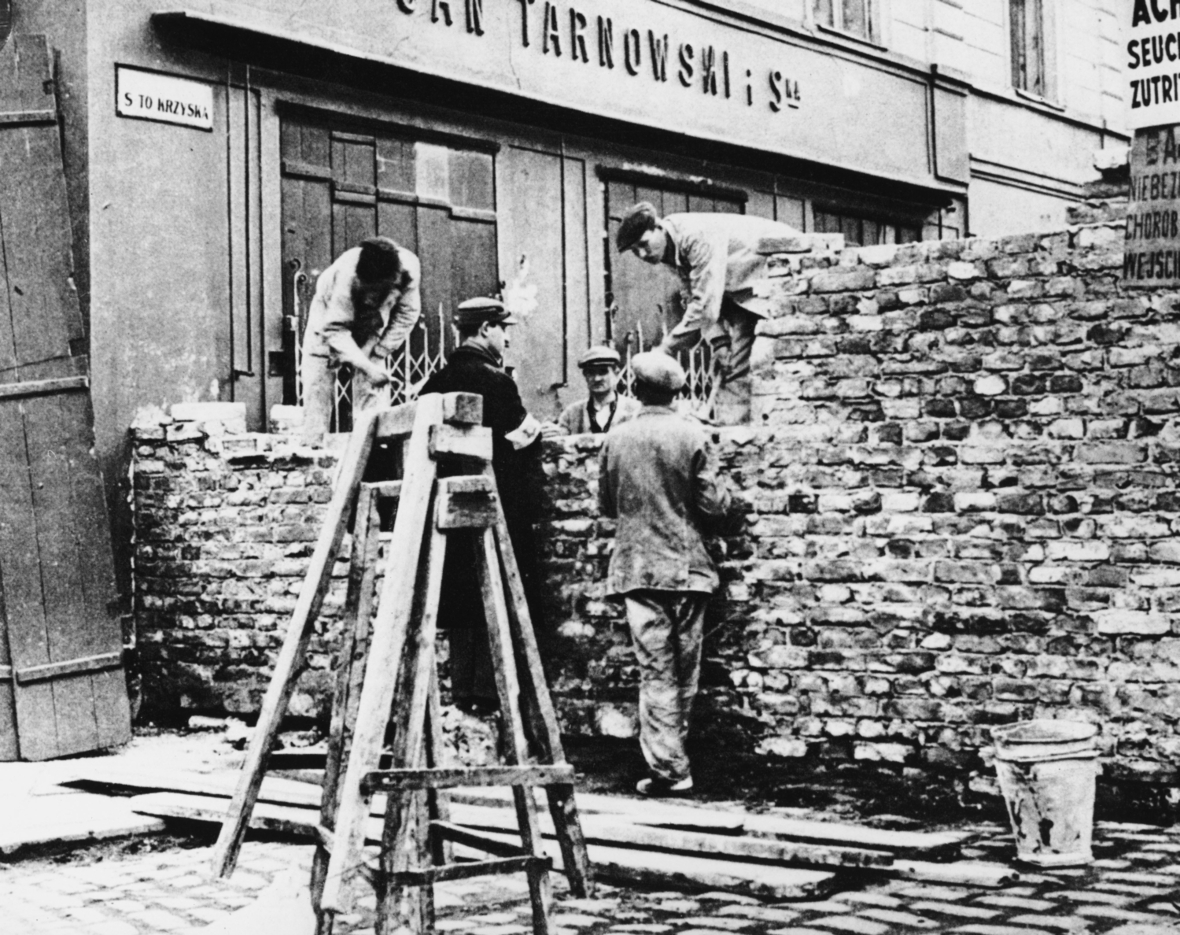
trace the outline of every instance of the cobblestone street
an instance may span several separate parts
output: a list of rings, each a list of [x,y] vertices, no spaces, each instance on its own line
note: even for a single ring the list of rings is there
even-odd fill
[[[558,935],[613,933],[620,935],[713,935],[741,932],[750,935],[883,935],[893,932],[952,932],[967,935],[1058,935],[1064,933],[1159,935],[1180,933],[1180,830],[1101,822],[1096,829],[1095,862],[1090,867],[1021,874],[1021,880],[1000,889],[925,883],[879,877],[847,878],[846,888],[821,901],[768,904],[726,893],[649,892],[602,886],[596,899],[566,897],[562,878],[557,877],[553,920]],[[304,883],[311,851],[303,845],[249,841],[244,848],[239,868],[229,881],[214,883],[207,878],[209,847],[119,855],[94,862],[79,859],[35,859],[0,866],[0,906],[4,931],[29,935],[140,935],[199,931],[256,900],[269,887]],[[524,881],[509,877],[447,884],[436,891],[440,932],[468,935],[525,935],[531,928]],[[992,824],[978,826],[984,837],[964,854],[967,859],[1008,860],[1014,850],[1008,830]],[[364,934],[370,913],[362,912],[366,919],[342,930]]]

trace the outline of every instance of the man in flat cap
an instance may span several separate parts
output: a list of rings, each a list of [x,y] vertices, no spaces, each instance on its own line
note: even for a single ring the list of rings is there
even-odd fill
[[[588,398],[566,407],[559,417],[557,424],[561,434],[602,434],[633,417],[642,407],[632,398],[619,395],[617,389],[621,360],[619,353],[609,346],[595,345],[582,354],[578,361],[589,392]]]
[[[337,371],[343,363],[352,365],[353,413],[390,405],[389,377],[384,366],[385,359],[401,347],[420,316],[420,264],[417,256],[386,237],[373,237],[344,252],[318,277],[304,336],[301,372],[304,396],[302,442],[313,446],[321,444],[328,429],[333,406]]]
[[[705,609],[720,579],[704,544],[703,534],[725,522],[731,497],[708,452],[705,431],[699,424],[676,413],[670,406],[686,380],[678,361],[660,352],[645,352],[632,358],[635,393],[644,407],[639,414],[607,435],[600,453],[600,512],[617,520],[615,547],[608,566],[607,593],[622,596],[640,670],[640,745],[651,774],[636,785],[641,794],[655,796],[686,795],[692,790],[693,780],[685,748],[692,702],[697,691]]]
[[[643,201],[626,211],[615,239],[620,254],[629,250],[645,262],[670,266],[680,277],[685,308],[682,318],[658,347],[668,355],[695,345],[700,339],[709,342],[721,382],[716,398],[716,419],[721,424],[741,424],[749,421],[751,388],[750,361],[757,321],[770,313],[766,292],[767,256],[759,252],[762,242],[802,237],[799,230],[781,223],[749,215],[722,213],[676,213],[660,218],[652,204]]]
[[[460,343],[444,367],[430,377],[421,389],[421,394],[465,392],[483,396],[483,425],[491,428],[493,440],[493,469],[513,548],[534,622],[538,620],[536,549],[533,527],[540,501],[540,423],[524,409],[517,386],[503,368],[503,355],[508,344],[506,329],[517,322],[499,299],[479,298],[462,301],[452,317]],[[439,611],[440,626],[451,628],[451,672],[453,701],[461,708],[480,715],[496,709],[498,701],[484,627],[477,622],[484,619],[482,596],[471,574],[472,556],[450,547],[444,570],[445,585]]]

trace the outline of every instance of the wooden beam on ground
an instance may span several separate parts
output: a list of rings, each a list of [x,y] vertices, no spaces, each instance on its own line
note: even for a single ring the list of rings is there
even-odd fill
[[[157,792],[132,797],[128,802],[135,813],[158,818],[217,823],[223,822],[228,812],[229,801],[224,798],[172,792]],[[331,833],[326,829],[320,829],[318,812],[310,808],[257,803],[248,821],[251,829],[290,835],[302,839],[324,843],[321,832]],[[366,843],[375,845],[381,843],[382,825],[380,818],[372,817],[366,825],[365,831]]]
[[[478,876],[499,875],[522,872],[548,871],[552,867],[549,858],[526,855],[487,860],[483,860],[417,869],[397,871],[389,874],[391,884],[399,886],[423,886],[440,882],[470,879]]]
[[[579,810],[586,815],[613,815],[625,818],[636,824],[674,829],[736,834],[752,837],[878,850],[899,856],[940,861],[956,859],[961,847],[978,839],[978,833],[965,831],[890,831],[859,825],[724,810],[695,805],[580,792],[577,799]],[[452,793],[452,801],[506,808],[510,798],[504,789],[459,789]]]
[[[609,816],[583,815],[582,827],[586,840],[591,843],[673,853],[704,855],[718,859],[748,862],[830,867],[886,869],[893,863],[892,855],[879,851],[780,841],[768,839],[647,827]],[[502,831],[516,831],[510,812],[504,809],[491,809],[466,805],[452,805],[452,821],[465,826]],[[548,838],[556,835],[552,821],[542,820],[542,831]]]
[[[379,791],[404,791],[418,789],[447,789],[474,784],[484,786],[507,786],[518,785],[537,786],[552,783],[573,783],[574,771],[570,765],[557,766],[537,765],[460,768],[400,769],[372,771],[362,779],[362,789],[368,793]]]
[[[1019,882],[1023,878],[1019,871],[1007,865],[977,861],[961,861],[942,863],[897,859],[891,869],[891,875],[933,883],[999,888]]]
[[[720,890],[775,901],[814,899],[825,896],[837,887],[838,875],[826,871],[747,864],[651,851],[632,850],[591,844],[588,848],[588,858],[598,878],[618,884],[701,891]],[[545,851],[554,861],[555,869],[562,869],[561,849],[555,840],[545,840]],[[456,844],[456,856],[471,857],[477,853]],[[507,843],[520,840],[518,835],[497,835]]]

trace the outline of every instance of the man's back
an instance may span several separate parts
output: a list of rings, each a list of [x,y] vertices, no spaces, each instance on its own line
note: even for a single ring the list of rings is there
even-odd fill
[[[708,456],[704,430],[667,407],[649,406],[628,422],[609,432],[601,453],[600,501],[604,514],[618,518],[615,550],[611,560],[607,590],[614,594],[640,588],[710,592],[717,584],[717,575],[703,542],[703,528],[710,520],[725,515],[729,501],[728,491],[717,479]]]

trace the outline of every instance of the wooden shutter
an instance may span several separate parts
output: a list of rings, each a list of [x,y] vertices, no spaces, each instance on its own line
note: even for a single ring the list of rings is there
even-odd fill
[[[83,323],[72,280],[72,240],[48,46],[43,36],[15,35],[0,53],[0,759],[42,759],[117,745],[130,739],[130,714],[122,667],[122,636],[115,608],[116,595],[110,537],[101,477],[93,453],[93,422],[86,369]]]

